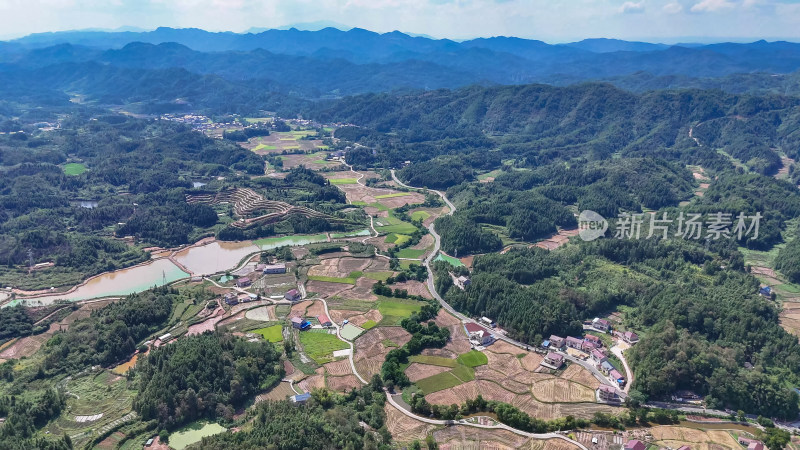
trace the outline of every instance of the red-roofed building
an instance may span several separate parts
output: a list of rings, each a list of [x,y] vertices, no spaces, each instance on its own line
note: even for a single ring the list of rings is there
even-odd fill
[[[611,324],[608,320],[596,318],[592,321],[592,326],[596,329],[602,331],[607,331],[611,328]]]
[[[585,343],[592,343],[596,345],[596,347],[602,347],[603,345],[602,340],[597,336],[589,334],[587,334],[584,338]]]
[[[601,347],[597,344],[591,341],[584,341],[582,345],[582,350],[586,352],[590,352]]]
[[[646,450],[646,446],[643,442],[633,439],[635,440],[630,440],[625,443],[624,449],[627,450]]]
[[[544,366],[553,369],[559,369],[563,363],[564,359],[564,356],[560,354],[552,352],[548,352],[540,364]]]
[[[636,333],[629,331],[627,331],[621,334],[624,341],[630,344],[634,344],[638,342],[639,341],[639,337]]]
[[[564,344],[564,338],[555,335],[551,335],[549,339],[550,345],[550,347],[555,349],[559,349],[563,348]]]
[[[608,361],[606,355],[599,350],[594,350],[591,352],[591,356],[593,360],[596,364],[600,364],[604,361]]]
[[[483,346],[488,345],[495,341],[495,337],[487,329],[473,322],[469,322],[464,325],[466,331],[470,341],[474,345],[479,346]]]
[[[617,400],[616,390],[612,387],[604,384],[599,386],[598,390],[598,396],[600,400],[605,401],[613,401]]]
[[[625,383],[625,379],[623,375],[617,370],[613,369],[609,371],[609,377],[617,381],[620,385],[624,385]]]
[[[325,315],[318,315],[317,318],[320,324],[324,327],[328,327],[332,326],[332,323],[330,319]]]
[[[574,348],[578,350],[582,350],[583,346],[583,340],[581,339],[570,336],[566,338],[565,343],[567,347],[569,347]]]

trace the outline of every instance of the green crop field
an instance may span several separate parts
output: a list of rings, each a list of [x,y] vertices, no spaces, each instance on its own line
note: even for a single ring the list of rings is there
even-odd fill
[[[75,163],[70,163],[65,165],[64,165],[62,169],[65,174],[75,176],[84,173],[87,169],[83,164]]]
[[[410,240],[411,236],[404,234],[391,233],[386,236],[385,243],[393,243],[397,245],[397,246],[401,246]],[[393,225],[397,225],[403,222],[399,222]]]
[[[383,317],[380,323],[384,326],[398,326],[403,319],[409,317],[411,314],[420,310],[422,306],[422,302],[407,300],[402,301],[395,299],[390,299],[386,297],[380,297],[377,303],[377,307]]]
[[[368,330],[377,326],[377,323],[376,322],[372,320],[368,320],[361,326],[366,330]]]
[[[254,148],[253,147],[253,151],[264,150],[274,150],[278,148],[274,145],[260,144]]]
[[[458,364],[457,360],[445,357],[435,356],[414,355],[409,357],[409,361],[424,364],[440,366],[442,367],[455,368]]]
[[[349,323],[342,327],[341,332],[340,331],[342,337],[350,341],[354,340],[360,335],[364,332],[364,329]]]
[[[469,352],[462,354],[458,356],[458,362],[468,367],[475,367],[487,364],[488,360],[487,356],[483,353],[476,350],[473,350]]]
[[[393,276],[394,272],[390,271],[381,271],[379,272],[366,272],[362,275],[366,278],[374,280],[382,281],[386,281],[389,277]]]
[[[451,257],[442,253],[441,253],[433,260],[436,261],[445,261],[456,267],[463,266],[464,264],[459,260],[457,258]]]
[[[341,350],[349,348],[348,344],[338,339],[336,335],[325,333],[313,333],[301,332],[300,337],[300,341],[304,349],[305,353],[317,363],[321,365],[334,360],[332,353],[337,350]]]
[[[475,373],[473,368],[466,366],[462,364],[458,364],[451,372],[458,378],[463,382],[467,382],[471,381],[475,379]]]
[[[283,340],[282,329],[282,325],[278,324],[269,327],[259,328],[261,329],[252,330],[252,332],[260,335],[266,340],[273,343],[277,342],[281,342]]]
[[[404,248],[396,253],[396,257],[401,258],[405,258],[418,259],[422,257],[426,250],[420,250],[409,248]]]
[[[410,195],[411,193],[402,192],[398,192],[398,193],[387,194],[375,196],[374,198],[377,199],[385,199],[399,197]]]
[[[453,387],[463,384],[463,381],[457,377],[452,373],[448,371],[429,377],[419,380],[415,383],[425,395]]]
[[[399,223],[376,227],[376,230],[380,233],[388,233],[407,234],[405,235],[414,233],[417,229],[414,225],[409,223],[400,221]]]
[[[357,179],[355,178],[333,178],[329,180],[332,185],[342,185],[353,184],[357,184]]]
[[[357,280],[357,277],[339,277],[317,276],[308,276],[309,281],[316,281],[337,283],[346,284],[355,284]]]
[[[424,211],[416,211],[411,214],[411,219],[415,221],[423,221],[431,216],[430,212]]]

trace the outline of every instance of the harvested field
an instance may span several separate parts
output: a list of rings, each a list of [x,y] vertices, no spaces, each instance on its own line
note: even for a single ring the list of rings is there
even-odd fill
[[[409,365],[405,372],[411,382],[416,382],[419,380],[439,374],[451,370],[447,367],[416,363],[416,362]]]
[[[345,291],[351,289],[352,285],[311,280],[307,282],[306,287],[307,292],[314,292],[325,298],[341,294]]]
[[[559,378],[540,381],[534,384],[532,388],[532,392],[536,399],[543,402],[551,403],[556,402],[560,403],[565,402],[591,402],[595,400],[595,394],[594,389]]]
[[[520,359],[520,363],[525,370],[532,372],[539,368],[540,364],[543,359],[543,356],[537,353],[529,352],[524,357]]]
[[[54,327],[57,327],[57,324],[51,324],[50,330],[44,333],[38,335],[25,337],[18,340],[3,350],[0,354],[0,358],[8,360],[9,359],[19,359],[25,357],[29,357],[36,353],[39,349],[53,334]]]
[[[280,382],[278,385],[266,392],[255,397],[255,403],[267,400],[273,400],[275,401],[284,400],[288,397],[292,396],[296,394],[292,389],[288,382]]]
[[[462,425],[457,425],[437,430],[433,434],[441,450],[464,449],[490,449],[494,450],[523,448],[535,450],[577,450],[577,447],[561,439],[538,440],[521,436],[503,429],[483,429]]]
[[[291,310],[288,317],[304,317],[306,310],[314,301],[309,300],[305,300],[294,304],[291,306]]]
[[[432,299],[433,298],[428,289],[425,283],[420,282],[415,280],[410,280],[400,283],[394,283],[392,286],[393,289],[403,289],[407,290],[410,295],[418,295],[428,299]]]
[[[379,298],[372,293],[372,288],[376,281],[372,279],[364,277],[361,277],[356,280],[355,286],[353,286],[349,289],[339,293],[340,297],[351,299],[375,301]]]
[[[361,258],[344,257],[340,258],[333,258],[321,260],[320,264],[314,266],[309,269],[308,276],[314,276],[344,278],[348,277],[351,272],[362,271],[368,267],[371,262],[371,258]]]
[[[393,406],[387,401],[384,408],[386,415],[386,424],[389,431],[394,439],[399,442],[410,442],[416,440],[423,441],[428,434],[433,430],[437,428],[437,426],[429,424],[419,421],[407,416]]]
[[[366,313],[353,316],[349,322],[359,327],[363,327],[366,322],[371,321],[377,323],[381,321],[383,317],[378,310],[371,310]]]
[[[345,392],[349,391],[353,388],[358,388],[362,386],[360,380],[354,375],[347,375],[345,376],[341,376],[333,377],[331,376],[327,377],[327,384],[330,389],[341,392]]]
[[[350,366],[349,359],[344,359],[326,364],[323,367],[325,368],[328,375],[336,377],[339,376],[352,375],[352,371]]]
[[[506,375],[514,374],[523,370],[519,360],[517,357],[506,353],[494,353],[490,345],[485,353],[489,361],[489,366],[498,371]]]
[[[578,364],[571,364],[564,372],[561,376],[564,379],[583,385],[592,389],[597,389],[601,383],[595,376],[582,366]]]
[[[453,316],[442,308],[439,311],[435,319],[434,319],[436,324],[441,327],[447,327],[455,325],[460,325],[461,324],[460,320]],[[464,334],[463,330],[460,334]]]
[[[517,395],[506,390],[494,382],[482,380],[474,380],[454,387],[429,394],[424,397],[432,404],[449,405],[454,403],[461,404],[466,400],[476,398],[479,393],[482,397],[488,400],[494,400],[511,403]]]
[[[341,324],[345,320],[350,320],[352,317],[364,314],[362,311],[348,310],[329,309],[330,319],[334,322]]]
[[[321,389],[325,387],[325,381],[324,376],[320,374],[316,374],[308,377],[297,383],[301,391],[310,392],[316,389]],[[318,372],[322,370],[321,367]]]
[[[316,317],[325,314],[324,304],[320,301],[315,301],[306,309],[306,317]]]
[[[221,307],[218,307],[214,312],[212,316],[202,322],[189,326],[186,335],[189,336],[197,334],[201,334],[206,331],[213,331],[217,323],[223,319],[223,315],[225,314],[225,310]]]
[[[337,161],[325,161],[326,153],[324,152],[316,152],[318,153],[287,155],[282,155],[281,158],[283,161],[283,170],[289,170],[298,167],[302,165],[312,170],[319,170],[325,168],[333,168],[338,167],[342,164]]]
[[[271,307],[271,311],[269,306],[264,306],[249,310],[245,314],[245,318],[252,320],[267,321],[276,320],[274,313],[274,306]]]
[[[369,330],[357,338],[354,344],[355,351],[354,358],[357,369],[362,377],[368,380],[375,374],[378,373],[387,353],[394,347],[389,347],[384,344],[389,341],[400,347],[410,340],[411,335],[401,327],[378,327]]]

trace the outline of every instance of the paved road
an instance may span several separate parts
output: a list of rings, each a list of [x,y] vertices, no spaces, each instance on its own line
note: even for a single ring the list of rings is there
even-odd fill
[[[629,392],[630,388],[634,381],[634,375],[628,364],[626,359],[624,356],[623,351],[620,347],[615,345],[611,348],[611,352],[621,361],[624,367],[626,374],[626,380],[627,382],[624,390],[625,394]]]
[[[435,289],[434,276],[432,269],[430,265],[434,258],[440,250],[440,236],[436,233],[433,222],[428,227],[429,231],[434,238],[434,249],[425,260],[424,264],[428,271],[427,285],[430,292],[445,310],[465,323],[477,323],[476,321],[457,311],[442,298]],[[592,364],[587,362],[573,357],[565,353],[560,352],[569,360],[584,367],[588,370],[601,382],[615,388],[621,399],[627,396],[623,390],[619,389],[617,384],[609,380]],[[517,341],[502,334],[495,334],[496,338],[518,347],[529,352],[530,345]],[[430,190],[428,191],[435,193],[440,196],[450,209],[448,215],[452,214],[456,211],[456,207],[447,198],[442,191]],[[399,180],[396,175],[394,170],[390,170],[394,182],[403,187],[410,189],[420,189],[408,185]]]

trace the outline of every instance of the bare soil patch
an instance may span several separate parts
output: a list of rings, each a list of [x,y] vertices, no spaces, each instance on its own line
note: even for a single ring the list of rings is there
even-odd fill
[[[395,347],[386,345],[390,343],[398,346],[402,346],[410,340],[411,335],[401,327],[376,327],[366,332],[356,339],[354,346],[355,350],[354,357],[358,372],[366,379],[370,379],[374,374],[378,373],[387,353]]]
[[[426,284],[415,280],[410,280],[403,282],[399,283],[395,283],[391,286],[395,289],[403,289],[407,290],[409,295],[418,295],[429,299],[433,298],[427,288]]]
[[[449,371],[450,369],[446,367],[417,363],[413,363],[408,366],[405,372],[411,382],[415,382],[421,379]]]
[[[399,442],[410,442],[416,440],[423,441],[430,432],[438,427],[419,421],[407,416],[393,406],[387,401],[385,405],[386,420],[386,424],[389,431],[394,439]]]
[[[312,305],[313,301],[309,300],[305,300],[292,305],[288,318],[289,317],[305,317],[307,308]]]
[[[352,288],[353,286],[348,284],[317,281],[312,280],[307,282],[306,287],[307,292],[313,292],[318,294],[325,298],[338,295]]]
[[[296,395],[296,392],[292,390],[291,385],[287,382],[280,382],[279,384],[270,390],[262,394],[259,394],[255,399],[255,403],[267,400],[271,400],[275,401],[284,400],[291,396]]]
[[[358,378],[354,375],[347,375],[345,376],[327,377],[327,383],[329,388],[333,390],[341,392],[345,392],[349,391],[354,388],[358,388],[362,386],[362,385]]]
[[[595,400],[595,394],[594,390],[588,387],[559,378],[553,378],[553,379],[541,381],[534,384],[532,390],[533,395],[539,400],[543,402],[590,402]]]
[[[561,376],[562,378],[585,386],[594,390],[600,386],[600,381],[586,369],[582,366],[578,364],[571,364],[564,372]]]
[[[353,374],[350,366],[349,359],[344,359],[328,363],[323,366],[329,376],[333,376],[335,377],[349,375]]]

